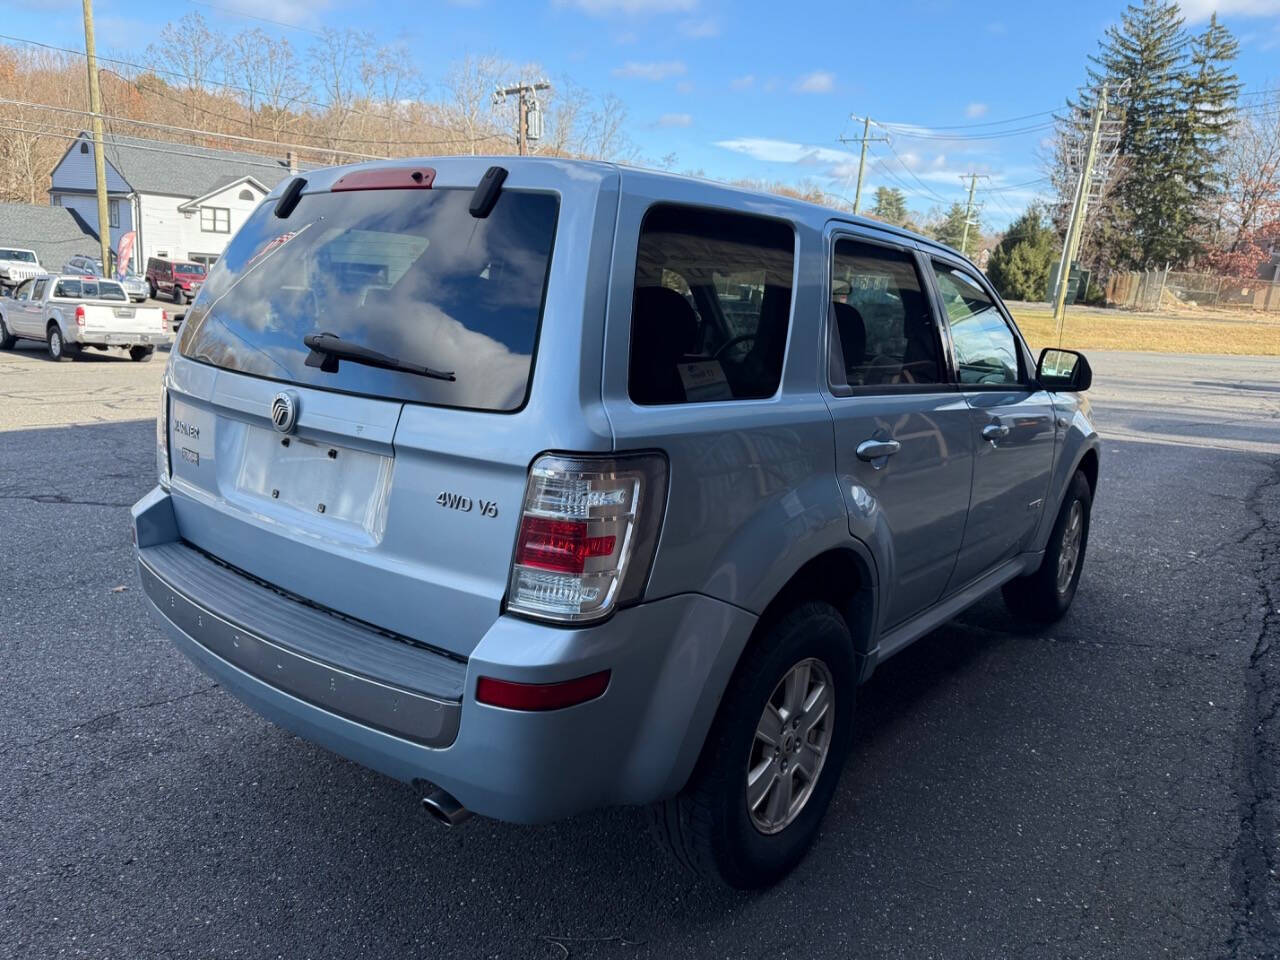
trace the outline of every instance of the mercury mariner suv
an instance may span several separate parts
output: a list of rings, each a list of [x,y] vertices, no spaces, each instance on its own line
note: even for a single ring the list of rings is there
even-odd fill
[[[422,790],[435,817],[454,824],[469,814],[539,823],[607,804],[649,805],[656,832],[687,866],[741,888],[765,886],[794,867],[814,839],[853,741],[856,690],[883,660],[996,589],[1017,613],[1045,621],[1064,615],[1080,582],[1100,447],[1085,398],[1091,367],[1078,352],[1048,349],[1035,358],[983,274],[956,252],[913,234],[826,208],[701,181],[586,161],[460,158],[387,162],[308,172],[279,186],[237,233],[192,304],[165,374],[157,427],[158,484],[132,510],[142,586],[173,642],[231,693],[287,729]]]

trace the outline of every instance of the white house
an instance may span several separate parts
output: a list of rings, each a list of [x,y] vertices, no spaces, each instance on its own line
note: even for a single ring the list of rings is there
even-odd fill
[[[142,273],[148,257],[155,256],[212,263],[221,255],[231,236],[275,185],[297,170],[290,157],[280,161],[258,155],[108,134],[104,146],[111,243],[117,249],[119,237],[130,230],[137,230],[133,266]],[[50,204],[74,210],[96,232],[98,223],[92,135],[82,131],[51,173]]]

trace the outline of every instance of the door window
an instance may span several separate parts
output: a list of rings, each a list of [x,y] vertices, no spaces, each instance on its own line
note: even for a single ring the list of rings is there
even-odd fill
[[[948,317],[960,384],[968,385],[1008,385],[1021,383],[1021,354],[1016,337],[992,299],[972,276],[958,268],[934,260],[933,266],[940,296]]]
[[[780,383],[790,315],[794,266],[794,228],[780,220],[660,203],[647,213],[640,233],[631,327],[629,397],[637,404],[667,404],[771,397]]]
[[[24,302],[29,300],[33,286],[32,280],[27,280],[18,287],[14,295],[15,300]]]
[[[913,257],[908,252],[842,237],[835,243],[831,277],[833,334],[833,350],[838,348],[841,354],[833,359],[832,372],[841,367],[850,387],[887,388],[897,386],[941,383],[944,378],[937,334]]]
[[[40,300],[43,298],[45,289],[48,281],[44,279],[41,279],[36,281],[33,287],[31,296],[32,300]]]

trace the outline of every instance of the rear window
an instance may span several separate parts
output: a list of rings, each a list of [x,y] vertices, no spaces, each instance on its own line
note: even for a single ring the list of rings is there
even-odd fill
[[[287,220],[274,217],[274,203],[260,205],[214,266],[185,320],[178,348],[184,357],[254,376],[341,391],[446,406],[508,412],[522,407],[528,392],[558,212],[558,199],[550,194],[504,190],[488,218],[476,219],[469,214],[471,190],[378,190],[305,195]],[[335,373],[308,364],[304,336],[322,333],[414,365],[455,373],[453,382],[341,360]]]
[[[117,282],[102,280],[59,280],[54,292],[55,297],[74,299],[94,299],[110,301],[126,301],[127,297],[122,287]]]
[[[759,217],[662,203],[650,209],[641,227],[632,316],[629,395],[637,404],[671,404],[771,397],[778,390],[787,337],[794,267],[794,230],[788,223]]]

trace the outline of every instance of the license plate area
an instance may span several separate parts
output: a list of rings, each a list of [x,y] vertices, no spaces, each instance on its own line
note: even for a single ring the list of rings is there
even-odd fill
[[[114,317],[124,319],[130,319],[136,317],[136,310],[132,308],[113,308]]]
[[[379,541],[385,526],[386,505],[393,461],[390,457],[293,436],[283,436],[276,431],[250,426],[245,431],[243,454],[235,483],[237,493],[263,502],[263,508],[280,517],[331,530],[337,527],[354,528]]]

